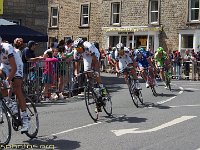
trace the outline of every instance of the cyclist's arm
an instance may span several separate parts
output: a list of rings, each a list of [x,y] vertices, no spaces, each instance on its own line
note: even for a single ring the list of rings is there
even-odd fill
[[[10,82],[14,77],[17,70],[17,68],[14,56],[13,55],[9,57],[9,62],[12,69],[11,70],[9,73],[8,77],[5,79],[9,82],[10,84]]]

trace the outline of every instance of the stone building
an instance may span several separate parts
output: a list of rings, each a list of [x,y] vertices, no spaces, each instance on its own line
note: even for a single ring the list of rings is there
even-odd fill
[[[49,0],[49,23],[48,28],[49,42],[53,42],[56,39],[60,40],[63,39],[71,38],[75,39],[79,37],[85,38],[87,40],[92,41],[96,41],[100,42],[101,40],[101,22],[100,18],[101,10],[101,5],[100,7],[101,2],[98,0],[74,0],[76,1],[68,0]]]
[[[4,0],[4,13],[0,17],[18,24],[28,27],[32,29],[40,32],[44,34],[47,34],[48,18],[48,0]],[[47,44],[45,43],[39,43],[39,46],[36,52],[38,54],[40,54],[47,48]]]
[[[66,39],[70,37],[74,39],[78,37],[83,37],[90,41],[95,41],[99,42],[101,47],[106,48],[114,46],[119,42],[121,42],[128,47],[135,48],[139,48],[143,47],[149,49],[155,50],[160,46],[164,47],[167,50],[178,50],[183,53],[186,48],[191,49],[195,49],[195,51],[199,51],[200,43],[200,31],[199,0],[78,0],[74,1],[68,0],[49,0],[49,13],[48,34],[51,41],[58,39]]]

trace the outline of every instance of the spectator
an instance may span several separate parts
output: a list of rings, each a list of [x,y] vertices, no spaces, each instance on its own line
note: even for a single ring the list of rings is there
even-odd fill
[[[36,47],[38,44],[34,41],[29,41],[28,44],[28,46],[23,50],[22,55],[22,60],[24,64],[24,73],[26,76],[29,70],[32,66],[34,63],[32,64],[28,64],[28,61],[33,62],[39,61],[40,60],[44,58],[41,56],[37,57],[35,56],[35,52],[34,52],[36,48]]]
[[[43,89],[44,95],[44,100],[48,102],[49,101],[51,100],[51,93],[49,91],[51,85],[53,81],[53,62],[58,62],[58,59],[56,58],[52,58],[52,52],[50,51],[49,50],[46,54],[47,57],[45,59],[45,63],[44,70],[43,74],[42,81],[44,84],[44,91]]]
[[[45,51],[43,57],[46,58],[47,58],[48,55],[46,55],[48,51],[49,52],[52,52],[52,54],[54,50],[58,47],[58,43],[57,42],[53,42],[52,44],[51,42],[50,48]]]
[[[180,54],[181,53],[177,51],[174,56],[174,61],[176,72],[176,79],[178,79],[179,81],[181,74],[181,70],[182,58]]]
[[[101,54],[100,59],[101,60],[100,63],[101,67],[101,71],[104,71],[105,69],[105,63],[106,53],[104,49],[101,49],[100,54]]]
[[[187,80],[189,80],[190,66],[191,57],[189,53],[189,52],[188,48],[185,52],[184,61],[184,73],[186,77]]]
[[[192,49],[191,54],[192,68],[192,79],[195,80],[196,80],[197,68],[197,55],[194,51],[194,49]]]

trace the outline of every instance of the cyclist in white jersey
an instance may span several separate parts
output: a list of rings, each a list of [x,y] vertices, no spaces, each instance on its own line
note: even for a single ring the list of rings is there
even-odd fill
[[[131,70],[131,74],[133,75],[135,83],[137,89],[141,89],[141,86],[140,86],[138,78],[136,73],[135,66],[137,66],[133,64],[135,64],[131,58],[130,55],[128,48],[124,47],[122,43],[118,43],[116,46],[117,50],[115,52],[115,58],[117,63],[116,64],[116,69],[117,73],[123,72],[127,67],[134,67]],[[125,78],[125,82],[127,82],[127,73],[125,72],[124,74]],[[128,51],[128,53],[125,52]]]
[[[75,60],[79,60],[81,56],[82,56],[84,64],[84,71],[92,70],[92,69],[99,73],[96,79],[99,84],[100,88],[103,89],[104,89],[100,75],[100,66],[99,61],[100,57],[100,53],[96,47],[95,46],[95,45],[87,41],[83,41],[82,38],[77,38],[79,39],[75,40],[73,46],[75,47],[74,54],[74,58]]]
[[[19,54],[15,52],[13,46],[7,43],[1,43],[1,37],[0,39],[0,64],[1,62],[0,71],[0,76],[6,78],[6,79],[8,82],[9,83],[13,82],[13,87],[15,95],[16,94],[20,109],[21,109],[22,113],[22,123],[23,123],[21,131],[23,133],[28,131],[29,125],[29,120],[28,115],[26,111],[26,105],[25,98],[22,91],[22,85],[23,79],[22,81],[23,73],[23,63],[21,59]]]

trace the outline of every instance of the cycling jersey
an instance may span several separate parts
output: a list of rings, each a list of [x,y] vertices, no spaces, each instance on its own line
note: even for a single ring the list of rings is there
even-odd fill
[[[13,46],[7,43],[1,43],[2,49],[0,52],[0,62],[1,64],[0,69],[3,70],[7,77],[9,75],[9,71],[12,69],[9,62],[9,58],[14,56],[17,67],[17,71],[16,72],[15,77],[23,77],[23,63],[21,58],[18,52],[17,54],[16,52],[13,47]]]
[[[118,53],[118,51],[115,51],[115,55],[116,57],[115,58],[116,60],[119,64],[119,70],[122,71],[128,66],[126,65],[133,63],[132,59],[131,59],[129,55],[130,54],[124,53],[124,55],[120,56]]]
[[[91,69],[92,59],[92,57],[94,54],[99,62],[100,54],[100,52],[98,50],[94,45],[87,41],[86,40],[83,44],[84,48],[84,52],[82,53],[81,54],[77,52],[77,50],[74,51],[74,59],[76,60],[80,59],[81,55],[82,56],[84,64],[84,71],[87,71]]]
[[[146,53],[142,53],[141,52],[142,56],[141,58],[138,58],[137,54],[134,58],[137,63],[138,61],[138,66],[141,67],[145,68],[149,67],[149,64],[147,60],[148,56]]]
[[[156,62],[158,66],[159,67],[163,67],[164,65],[165,60],[169,59],[168,58],[167,54],[164,50],[162,53],[162,56],[160,57],[157,51],[155,54],[155,58],[154,56]]]

